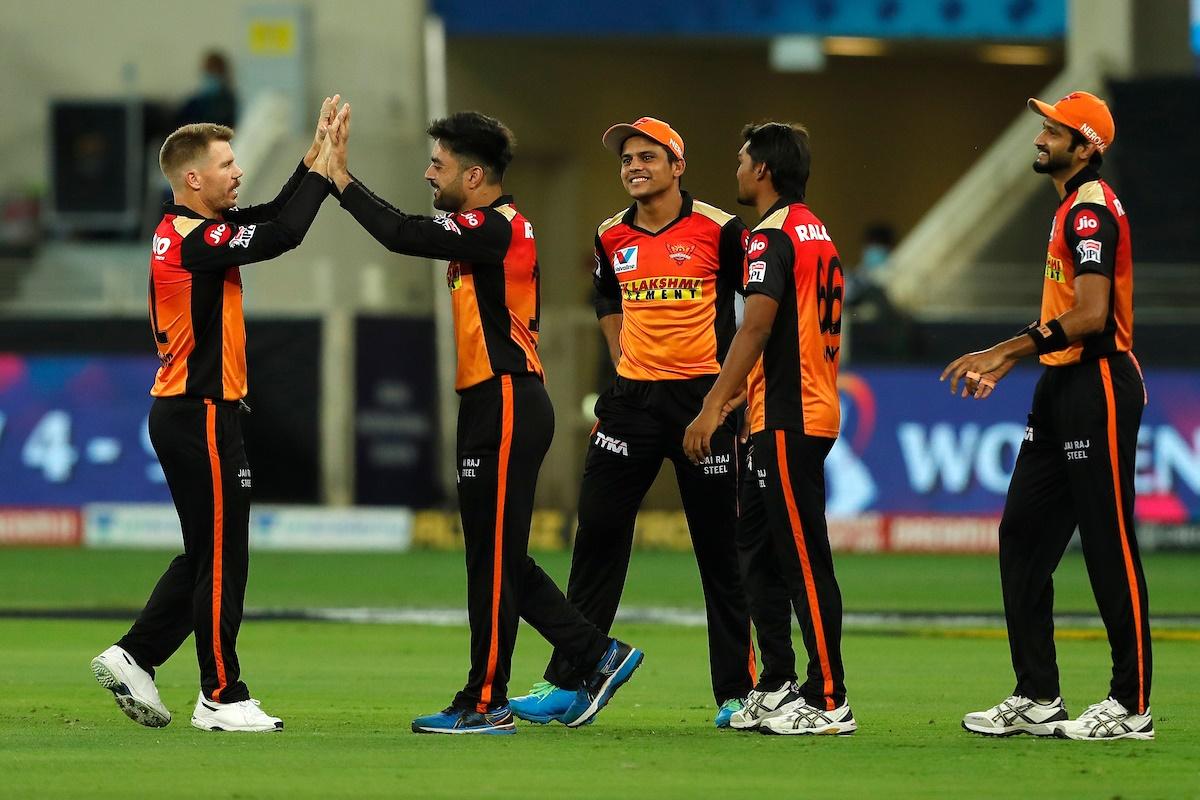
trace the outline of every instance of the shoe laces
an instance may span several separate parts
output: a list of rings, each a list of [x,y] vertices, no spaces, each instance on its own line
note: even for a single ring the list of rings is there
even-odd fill
[[[539,700],[543,700],[552,693],[560,688],[554,684],[546,681],[541,681],[534,684],[528,693]]]
[[[1129,713],[1114,699],[1109,697],[1099,702],[1091,705],[1080,715],[1079,720],[1098,718],[1105,714],[1112,717],[1119,716],[1123,716]]]

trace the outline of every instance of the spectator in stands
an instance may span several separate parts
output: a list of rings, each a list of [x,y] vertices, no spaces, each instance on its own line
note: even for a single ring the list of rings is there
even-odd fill
[[[201,65],[201,78],[199,88],[185,100],[178,113],[174,127],[180,127],[187,124],[205,122],[234,127],[237,119],[238,105],[228,58],[221,51],[211,50],[204,55]]]
[[[845,275],[846,289],[845,303],[848,307],[864,303],[875,305],[885,305],[889,303],[883,287],[883,270],[895,245],[895,232],[888,223],[873,223],[866,228],[863,238],[863,244],[860,262],[847,270]]]

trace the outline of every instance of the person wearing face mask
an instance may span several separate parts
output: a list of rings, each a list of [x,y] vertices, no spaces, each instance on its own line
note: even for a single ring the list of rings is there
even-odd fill
[[[175,126],[205,122],[234,128],[238,115],[238,103],[233,85],[230,65],[226,56],[218,50],[207,52],[202,60],[200,85],[196,91],[186,99],[176,115]]]

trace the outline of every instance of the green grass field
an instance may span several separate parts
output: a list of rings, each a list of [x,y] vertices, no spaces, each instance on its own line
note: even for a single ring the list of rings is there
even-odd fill
[[[1012,688],[1006,641],[1000,633],[849,631],[844,642],[847,681],[860,729],[853,737],[783,738],[714,730],[703,629],[660,625],[622,625],[614,632],[646,649],[646,664],[593,725],[579,730],[522,724],[516,737],[435,737],[410,734],[409,719],[444,706],[466,675],[466,627],[251,621],[242,630],[239,650],[248,684],[267,710],[287,720],[282,735],[216,735],[194,730],[187,721],[196,696],[196,666],[188,644],[159,672],[158,684],[176,719],[167,729],[143,729],[128,721],[90,677],[87,661],[123,632],[129,621],[0,619],[0,797],[646,797],[814,796],[835,793],[847,797],[1200,797],[1200,641],[1180,635],[1155,641],[1155,742],[1084,743],[1024,738],[993,740],[968,735],[958,727],[962,712],[991,705]],[[457,607],[465,594],[461,554],[353,555],[255,553],[247,602],[250,607],[387,606]],[[0,608],[133,608],[139,606],[170,555],[138,552],[0,550]],[[993,558],[842,556],[837,560],[848,610],[999,611],[999,590]],[[700,603],[694,564],[687,554],[637,553],[626,596],[628,604],[696,608]],[[1103,697],[1109,672],[1107,643],[1093,636],[1063,638],[1058,649],[1066,702],[1074,712]],[[1153,613],[1200,614],[1196,555],[1162,554],[1146,558]],[[1093,610],[1081,559],[1073,553],[1059,569],[1059,608],[1073,611]],[[514,694],[539,677],[549,647],[525,627],[514,659]],[[565,555],[539,557],[556,578],[565,578]]]

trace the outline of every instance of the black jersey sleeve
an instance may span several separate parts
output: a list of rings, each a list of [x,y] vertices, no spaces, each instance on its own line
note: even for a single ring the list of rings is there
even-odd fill
[[[794,248],[791,241],[785,233],[775,228],[751,232],[747,246],[746,269],[744,295],[763,294],[779,302],[783,301],[794,265]]]
[[[593,296],[593,304],[598,318],[622,313],[622,303],[620,285],[612,268],[610,260],[604,248],[598,233],[594,242],[594,254],[595,264],[593,274],[594,291]]]
[[[1072,254],[1075,275],[1094,273],[1103,275],[1111,279],[1114,273],[1119,232],[1115,217],[1104,204],[1082,203],[1073,207],[1068,211],[1064,221],[1065,237]]]
[[[739,217],[733,216],[721,229],[718,247],[719,262],[718,281],[722,286],[741,290],[743,283],[746,247],[748,240],[747,227]]]
[[[316,173],[308,173],[302,179],[298,187],[276,217],[264,222],[243,224],[229,220],[206,220],[184,238],[181,246],[182,266],[192,272],[213,271],[269,260],[297,247],[304,238],[328,192],[329,181]]]
[[[275,198],[269,202],[241,208],[230,209],[223,215],[227,221],[243,225],[267,222],[277,217],[284,207],[294,194],[309,171],[302,160]]]
[[[442,217],[406,214],[375,195],[356,179],[341,194],[341,204],[365,230],[391,251],[402,254],[435,259],[468,261],[474,264],[502,263],[512,239],[512,228],[508,219],[495,209],[481,208]]]

